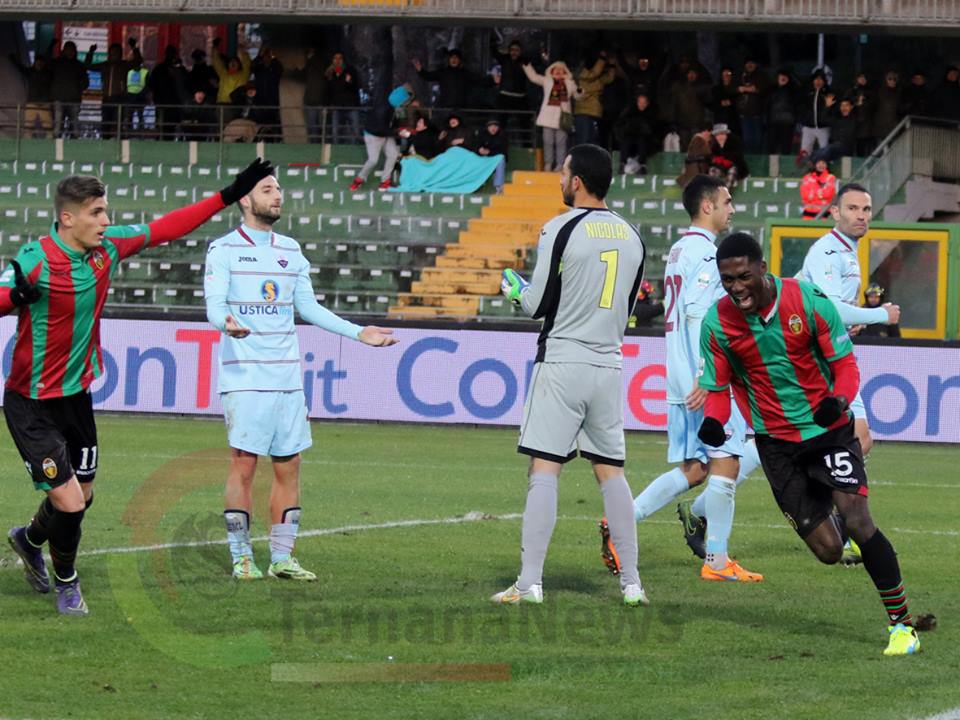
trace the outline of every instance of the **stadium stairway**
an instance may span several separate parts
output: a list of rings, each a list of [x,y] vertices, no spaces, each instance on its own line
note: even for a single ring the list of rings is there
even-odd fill
[[[396,305],[389,308],[390,316],[399,318],[453,316],[463,319],[477,316],[485,304],[490,309],[504,308],[499,296],[501,272],[506,267],[523,267],[529,250],[535,246],[540,228],[546,221],[567,209],[562,202],[557,174],[531,171],[515,171],[511,181],[504,186],[503,193],[492,197],[489,205],[482,208],[480,218],[471,219],[455,243],[449,243],[432,268],[424,268],[418,281],[412,282],[410,293],[398,293]]]

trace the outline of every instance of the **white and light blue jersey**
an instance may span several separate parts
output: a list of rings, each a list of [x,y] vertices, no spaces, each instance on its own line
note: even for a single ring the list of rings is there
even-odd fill
[[[859,302],[861,283],[861,272],[857,249],[857,241],[833,229],[815,242],[807,252],[799,277],[818,286],[835,304],[845,325],[886,323],[888,319],[888,312],[882,308],[859,308]]]
[[[724,294],[716,261],[715,235],[707,230],[692,226],[670,249],[666,266],[664,283],[667,397],[668,403],[681,404],[695,386],[700,357],[699,348],[700,326],[707,311]]]
[[[276,391],[302,390],[299,347],[294,320],[295,310],[304,321],[355,340],[362,328],[341,318],[319,305],[314,294],[309,273],[310,267],[297,242],[287,237],[242,226],[209,244],[207,252],[204,288],[208,321],[224,333],[227,315],[252,332],[244,338],[234,338],[224,334],[221,339],[218,391],[222,393],[243,390]]]

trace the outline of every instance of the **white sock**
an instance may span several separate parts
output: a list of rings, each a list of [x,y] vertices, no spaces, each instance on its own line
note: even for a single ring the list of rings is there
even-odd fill
[[[294,507],[284,510],[281,523],[271,525],[270,535],[271,563],[275,563],[291,558],[296,539],[300,520],[301,508]]]

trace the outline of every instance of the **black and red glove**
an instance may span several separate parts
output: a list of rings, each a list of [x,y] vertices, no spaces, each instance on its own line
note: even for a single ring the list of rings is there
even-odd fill
[[[258,157],[236,176],[233,183],[220,191],[221,197],[225,206],[229,206],[251,192],[256,185],[263,179],[275,173],[274,169],[270,162]]]
[[[13,268],[15,283],[14,287],[10,289],[10,301],[15,306],[20,306],[32,304],[39,300],[41,296],[41,291],[27,280],[22,271],[20,264],[15,259],[10,263]]]
[[[814,422],[821,427],[830,427],[839,420],[848,407],[848,403],[845,397],[828,396],[821,401],[813,415]]]

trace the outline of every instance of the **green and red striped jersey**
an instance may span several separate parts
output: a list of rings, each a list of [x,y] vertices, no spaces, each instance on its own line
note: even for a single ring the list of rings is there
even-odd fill
[[[174,211],[148,224],[107,227],[101,246],[85,251],[72,248],[61,239],[54,225],[49,236],[24,245],[16,257],[27,279],[42,291],[38,302],[20,308],[11,372],[6,380],[6,388],[27,397],[43,400],[72,395],[86,390],[103,372],[100,338],[100,320],[111,280],[120,261],[141,251],[176,239],[192,231],[224,207],[220,194],[216,194],[195,204]],[[14,307],[9,297],[15,277],[11,266],[0,277],[0,315],[8,314]]]
[[[776,286],[776,300],[765,316],[743,313],[727,295],[709,310],[703,322],[700,339],[702,364],[699,387],[712,391],[725,390],[731,386],[740,412],[757,433],[797,442],[821,435],[829,430],[815,424],[813,415],[820,402],[833,393],[833,376],[829,365],[849,355],[854,348],[834,304],[813,283],[770,276]]]

